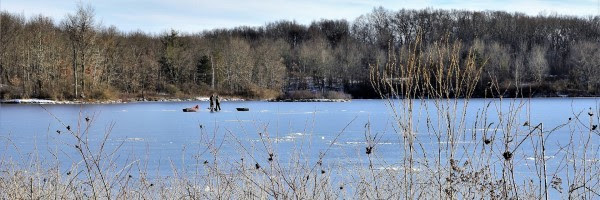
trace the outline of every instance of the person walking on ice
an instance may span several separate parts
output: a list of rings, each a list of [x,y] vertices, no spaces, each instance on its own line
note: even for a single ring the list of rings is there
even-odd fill
[[[215,107],[214,101],[215,99],[214,94],[211,94],[210,99],[209,97],[210,106],[209,108],[211,112],[214,111]]]
[[[220,99],[218,95],[216,95],[215,100],[216,106],[215,110],[218,111],[222,110],[221,109],[220,104]]]

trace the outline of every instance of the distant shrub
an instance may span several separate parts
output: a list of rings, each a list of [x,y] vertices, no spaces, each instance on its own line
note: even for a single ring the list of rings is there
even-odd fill
[[[48,86],[43,86],[37,93],[34,97],[36,98],[43,99],[49,99],[56,100],[63,99],[64,97],[63,92],[61,92],[61,87],[57,85],[46,85]]]
[[[167,84],[165,87],[165,92],[170,95],[175,95],[181,90],[178,87],[172,84]]]
[[[9,99],[22,98],[21,93],[22,93],[21,89],[14,87],[6,85],[2,85],[2,87],[0,87],[0,97],[4,99]]]
[[[248,87],[246,94],[241,94],[243,95],[251,98],[258,99],[275,99],[281,95],[281,92],[274,90],[265,88],[261,88],[257,86],[253,85],[252,85]]]
[[[292,91],[288,92],[285,96],[279,97],[282,99],[324,99],[322,98],[329,99],[350,99],[351,95],[348,94],[343,92],[333,91],[328,91],[323,93],[321,92],[314,92],[307,90],[296,90],[298,91]]]
[[[326,91],[323,96],[327,99],[350,99],[352,98],[351,95],[347,94],[343,92],[335,91]]]
[[[102,100],[107,100],[114,99],[118,98],[118,93],[114,88],[110,87],[106,86],[108,87],[101,87],[94,89],[89,97],[89,98],[93,99]]]
[[[285,99],[312,99],[317,98],[317,94],[307,90],[297,90],[295,91],[289,91],[286,95],[281,98]]]
[[[202,94],[207,93],[208,88],[206,84],[203,83],[199,84],[188,83],[184,83],[179,89],[182,93],[192,95],[198,95]]]

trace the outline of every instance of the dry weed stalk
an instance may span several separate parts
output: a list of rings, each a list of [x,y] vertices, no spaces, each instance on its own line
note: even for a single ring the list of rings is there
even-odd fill
[[[486,93],[496,98],[481,100],[485,103],[473,114],[470,107],[471,97],[476,88],[480,87],[479,79],[486,62],[474,48],[463,48],[461,42],[444,39],[427,46],[422,42],[421,37],[417,37],[413,43],[396,50],[394,44],[390,42],[387,63],[372,65],[370,69],[371,84],[385,101],[397,123],[396,132],[401,138],[403,150],[401,181],[402,194],[382,197],[410,199],[419,198],[452,199],[506,199],[517,198],[550,199],[550,188],[556,189],[560,194],[564,194],[562,176],[569,180],[569,192],[562,198],[598,198],[599,183],[598,142],[598,134],[594,135],[593,125],[598,123],[598,119],[591,119],[585,124],[575,112],[573,119],[551,129],[546,129],[542,122],[534,123],[530,115],[523,116],[524,111],[530,112],[529,100],[525,98],[507,100],[502,97],[505,92],[500,90],[493,76],[485,87]],[[548,138],[566,127],[575,127],[589,130],[570,130],[571,138],[577,138],[581,141],[571,141],[565,144],[554,144],[559,150],[548,155]],[[535,182],[533,177],[517,177],[515,170],[527,162],[527,156],[533,157],[535,167],[530,169],[538,176]],[[547,159],[563,154],[563,160],[558,167],[548,168]],[[429,138],[434,144],[425,143],[419,138]],[[532,147],[532,152],[525,150],[524,146]],[[595,184],[588,188],[590,182]],[[430,152],[435,148],[438,152]],[[578,133],[588,133],[582,136]]]

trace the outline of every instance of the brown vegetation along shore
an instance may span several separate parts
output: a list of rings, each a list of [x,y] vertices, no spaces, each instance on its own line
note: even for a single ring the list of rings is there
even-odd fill
[[[148,94],[162,93],[175,97],[182,95],[207,95],[198,91],[228,91],[228,95],[235,95],[255,99],[274,99],[290,91],[341,91],[355,98],[378,98],[377,92],[370,86],[369,65],[382,67],[390,56],[401,57],[407,49],[420,36],[424,54],[434,54],[436,39],[445,38],[461,44],[458,62],[465,62],[470,48],[477,56],[477,62],[486,64],[473,93],[473,97],[484,97],[488,82],[494,82],[499,89],[509,91],[513,88],[528,88],[517,93],[509,92],[503,95],[523,97],[540,95],[600,96],[600,52],[600,17],[578,17],[554,15],[527,16],[523,14],[498,11],[424,10],[389,10],[378,8],[351,21],[341,20],[321,20],[305,25],[290,21],[277,21],[258,27],[242,27],[204,31],[200,33],[183,34],[174,30],[158,34],[140,32],[123,32],[112,26],[100,27],[92,7],[81,6],[63,19],[53,19],[43,16],[27,18],[17,14],[1,11],[0,43],[0,99],[30,98],[51,99],[115,99],[122,94],[143,98]]]

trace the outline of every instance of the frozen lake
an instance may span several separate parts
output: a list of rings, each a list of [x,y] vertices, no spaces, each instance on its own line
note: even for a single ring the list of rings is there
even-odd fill
[[[258,163],[266,163],[271,152],[281,163],[292,162],[299,152],[309,162],[316,162],[325,151],[324,164],[333,168],[369,162],[364,152],[367,145],[366,132],[369,126],[371,138],[376,135],[374,152],[381,167],[391,168],[401,165],[403,153],[402,135],[397,133],[398,126],[385,100],[354,100],[350,102],[331,103],[327,102],[270,102],[254,101],[222,103],[223,111],[212,113],[205,109],[195,113],[184,113],[181,109],[199,104],[201,108],[207,108],[207,102],[148,102],[102,105],[42,105],[0,104],[0,139],[2,159],[26,163],[37,155],[50,165],[57,160],[66,168],[82,161],[73,147],[74,139],[64,125],[70,126],[72,131],[76,131],[80,122],[81,132],[87,127],[85,117],[92,119],[87,138],[93,148],[99,144],[106,131],[112,126],[105,148],[111,150],[119,146],[119,151],[112,157],[123,165],[137,159],[151,175],[170,176],[174,169],[192,170],[204,161],[213,161],[207,143],[218,144],[219,156],[234,162],[251,154]],[[498,100],[482,99],[471,99],[466,111],[465,132],[473,133],[458,139],[459,144],[469,144],[464,152],[474,151],[483,145],[483,127],[489,127],[486,137],[493,140],[493,148],[503,153],[502,128],[494,126],[501,123],[496,112],[506,113],[517,108],[510,103],[520,102],[524,105],[512,119],[518,126],[515,131],[519,136],[511,143],[512,147],[530,131],[520,125],[526,122],[533,124],[544,123],[544,129],[548,130],[567,122],[578,114],[586,124],[590,119],[588,111],[598,113],[600,98],[548,98],[525,100],[505,99],[501,105]],[[427,115],[432,124],[436,124],[438,115],[433,100],[415,101],[415,122],[413,131],[425,154],[434,157],[440,145],[434,134],[427,130]],[[576,137],[587,136],[589,131],[564,126],[552,133],[546,142],[550,168],[558,164],[558,146],[564,145],[572,134]],[[530,159],[533,145],[528,139],[515,152],[515,159],[520,159],[525,172]],[[481,112],[486,106],[489,110],[485,126],[473,119],[482,116]],[[249,112],[237,112],[235,107],[249,107]],[[598,149],[599,140],[592,140],[593,149]],[[598,123],[594,115],[592,124]]]

